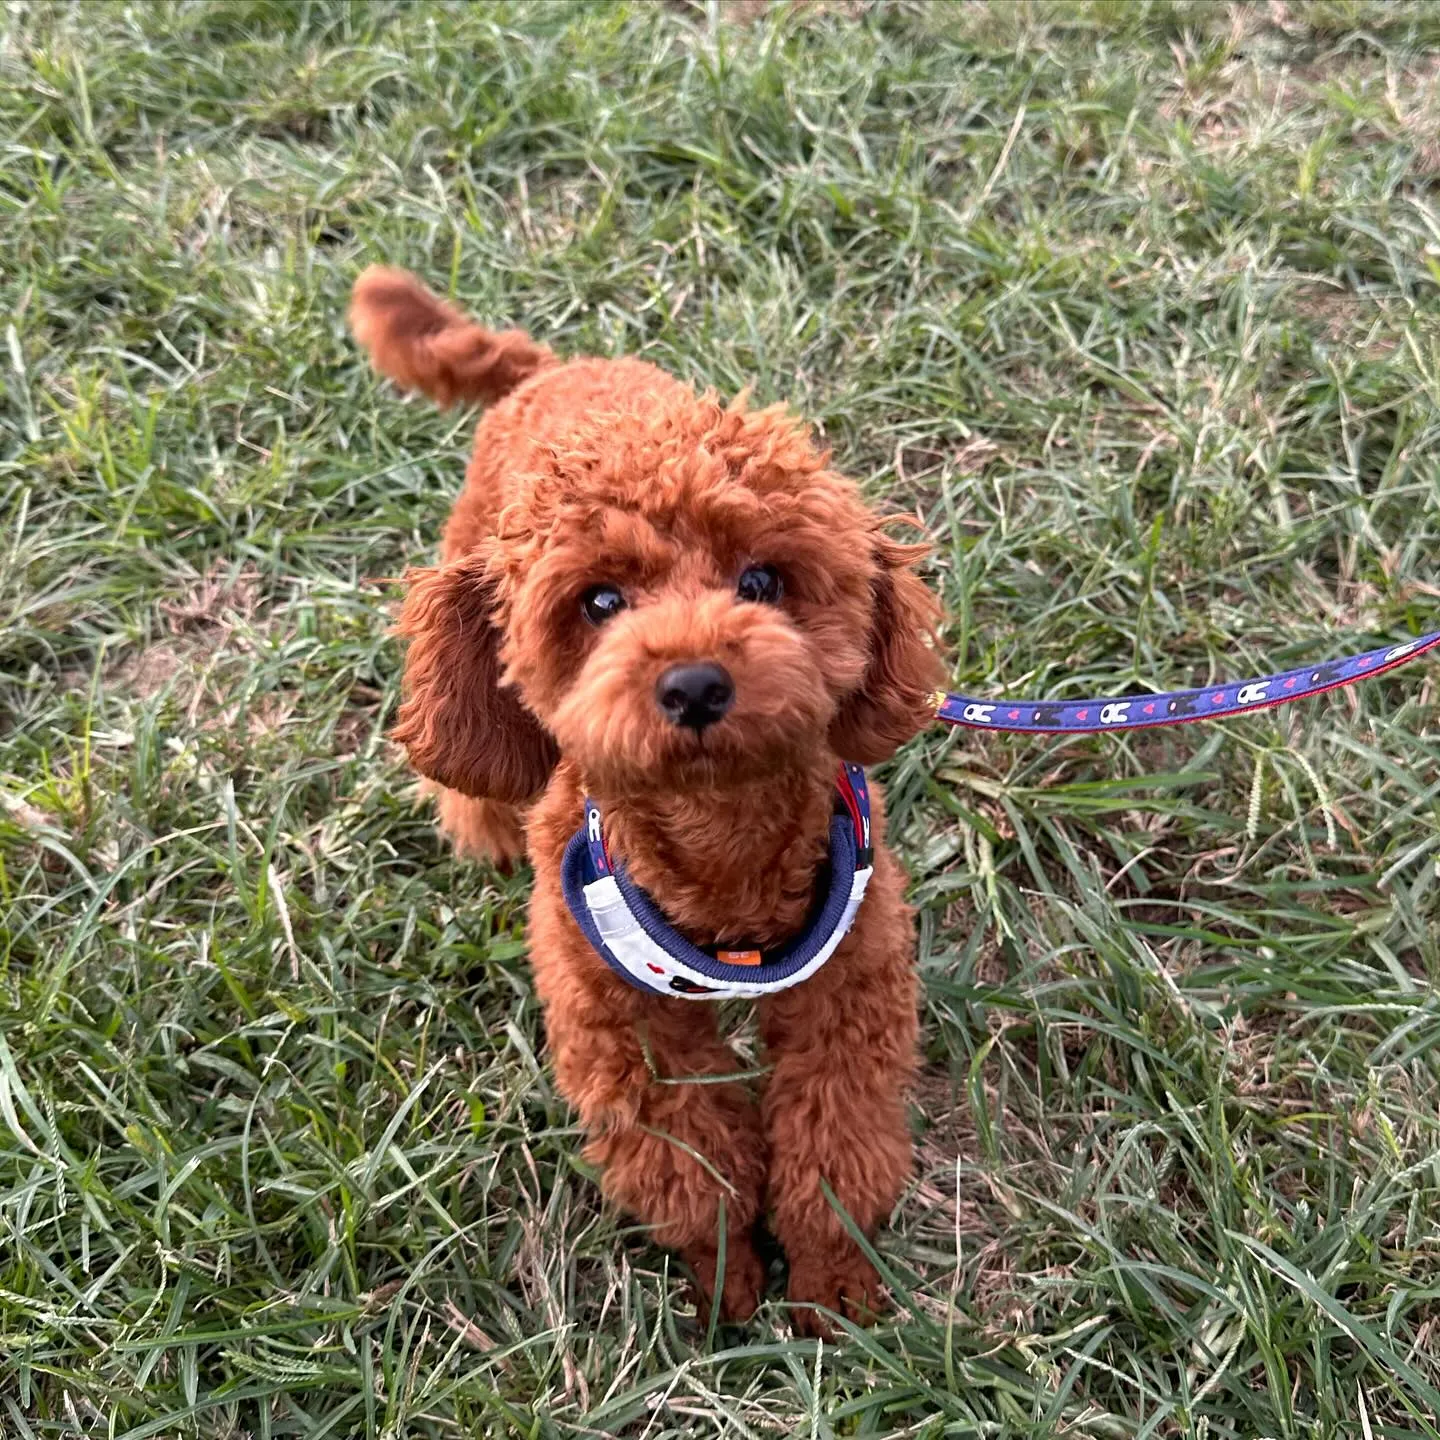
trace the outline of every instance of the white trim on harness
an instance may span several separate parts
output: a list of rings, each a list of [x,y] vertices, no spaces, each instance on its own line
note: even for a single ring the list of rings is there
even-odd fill
[[[613,875],[606,875],[583,886],[585,905],[611,956],[647,990],[666,984],[676,976],[702,988],[702,993],[670,992],[679,999],[711,1000],[733,996],[749,998],[777,992],[805,981],[827,962],[852,927],[874,867],[855,870],[847,903],[834,930],[807,965],[779,981],[755,983],[714,979],[675,958],[650,937],[630,910]]]

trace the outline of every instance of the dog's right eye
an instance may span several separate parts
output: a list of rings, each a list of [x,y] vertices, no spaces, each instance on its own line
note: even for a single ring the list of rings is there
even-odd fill
[[[780,602],[784,594],[784,583],[779,573],[773,566],[762,564],[750,566],[743,571],[737,582],[737,596],[745,602],[775,605]]]
[[[581,610],[588,622],[598,628],[626,608],[626,601],[621,591],[613,585],[595,585],[585,591],[581,598]]]

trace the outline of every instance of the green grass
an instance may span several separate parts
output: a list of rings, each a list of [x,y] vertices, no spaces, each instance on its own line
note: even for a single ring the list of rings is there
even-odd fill
[[[915,1100],[921,1164],[881,1244],[903,1317],[824,1348],[791,1337],[777,1289],[753,1326],[707,1338],[672,1261],[603,1209],[550,1076],[524,949],[525,884],[449,858],[385,737],[398,681],[382,580],[429,556],[462,471],[471,420],[402,401],[370,376],[343,332],[347,286],[367,261],[407,264],[492,321],[521,324],[566,352],[641,353],[698,382],[793,401],[879,501],[924,519],[958,688],[1014,696],[1195,684],[1399,639],[1440,623],[1440,8],[1351,3],[829,4],[768,12],[665,5],[11,4],[0,18],[0,1286],[0,1435],[19,1437],[911,1436],[1319,1437],[1440,1436],[1440,679],[1434,665],[1230,726],[1076,741],[929,734],[887,769],[893,812],[920,909],[926,1070]]]

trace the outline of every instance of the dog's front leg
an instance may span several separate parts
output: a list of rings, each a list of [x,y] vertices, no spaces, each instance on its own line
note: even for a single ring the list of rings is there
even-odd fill
[[[895,861],[882,851],[858,924],[834,958],[812,979],[761,1003],[761,1027],[771,1066],[762,1109],[770,1156],[768,1195],[772,1226],[790,1261],[788,1297],[797,1307],[794,1324],[804,1333],[827,1334],[828,1327],[816,1304],[861,1322],[873,1318],[879,1304],[880,1279],[825,1194],[822,1180],[862,1232],[869,1234],[888,1216],[909,1175],[912,1151],[904,1098],[916,1066],[917,1027],[913,921],[903,902],[902,879]]]
[[[547,1029],[560,1088],[577,1108],[590,1136],[584,1155],[602,1171],[602,1188],[608,1197],[652,1227],[656,1242],[678,1250],[694,1271],[706,1301],[715,1293],[723,1215],[725,1242],[721,1313],[728,1321],[748,1318],[758,1303],[765,1275],[752,1241],[765,1183],[764,1139],[754,1098],[742,1081],[716,1082],[707,1077],[737,1073],[742,1062],[717,1035],[715,1010],[708,1004],[607,993],[621,982],[602,976],[580,1004],[572,988],[563,1003],[547,1006]]]

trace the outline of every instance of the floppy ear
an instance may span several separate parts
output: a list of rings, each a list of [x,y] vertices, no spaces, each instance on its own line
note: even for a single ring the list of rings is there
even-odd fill
[[[934,638],[940,608],[933,595],[909,567],[929,550],[925,545],[904,545],[877,531],[871,540],[877,569],[872,584],[873,605],[869,663],[860,687],[845,700],[830,730],[831,747],[840,758],[866,766],[888,759],[900,745],[928,726],[933,719],[932,693],[943,683],[944,667],[939,655],[926,641]]]
[[[413,571],[397,629],[410,639],[404,674],[405,697],[392,736],[407,749],[411,762],[421,774],[470,796],[517,803],[530,799],[545,785],[559,755],[553,740],[522,702],[515,688],[501,683],[500,638],[492,619],[494,591],[482,556],[472,555],[442,567]]]

